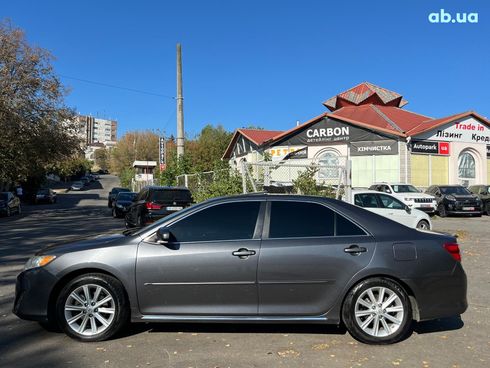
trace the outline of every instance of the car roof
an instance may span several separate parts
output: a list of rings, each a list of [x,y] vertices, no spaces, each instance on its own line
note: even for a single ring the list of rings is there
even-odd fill
[[[147,190],[145,189],[152,190],[180,190],[189,191],[189,188],[185,187],[169,186],[146,186],[141,190]]]

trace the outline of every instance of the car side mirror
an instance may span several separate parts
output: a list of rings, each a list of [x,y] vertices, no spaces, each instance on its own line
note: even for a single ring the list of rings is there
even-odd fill
[[[168,244],[168,243],[170,239],[170,231],[165,227],[160,227],[157,231],[156,235],[157,239],[157,243],[160,244],[164,245]]]
[[[407,205],[405,205],[405,210],[409,215],[411,212],[411,208]]]
[[[484,195],[488,195],[488,192],[482,192],[479,194]]]

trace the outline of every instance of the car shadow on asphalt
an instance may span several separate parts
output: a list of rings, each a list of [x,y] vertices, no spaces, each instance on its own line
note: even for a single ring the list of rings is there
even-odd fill
[[[464,323],[460,316],[453,316],[455,317],[442,318],[428,321],[420,322],[415,323],[413,327],[414,332],[418,334],[425,334],[438,332],[458,330],[464,326]]]
[[[132,336],[143,333],[176,333],[180,332],[195,333],[219,333],[228,334],[232,333],[255,334],[322,334],[343,335],[347,333],[346,327],[342,326],[319,324],[268,324],[262,323],[258,324],[250,323],[249,324],[243,323],[132,323],[113,339]]]

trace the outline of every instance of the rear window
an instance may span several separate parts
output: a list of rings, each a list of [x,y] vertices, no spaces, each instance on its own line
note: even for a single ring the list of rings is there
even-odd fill
[[[171,202],[175,201],[184,202],[192,202],[192,197],[190,191],[186,190],[178,190],[169,189],[165,190],[157,190],[152,192],[150,199],[151,201],[160,202]]]

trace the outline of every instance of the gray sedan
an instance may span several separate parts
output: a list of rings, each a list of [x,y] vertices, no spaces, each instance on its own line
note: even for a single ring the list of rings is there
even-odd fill
[[[21,318],[59,325],[69,336],[84,341],[101,341],[113,336],[130,320],[136,322],[240,322],[345,324],[352,336],[365,343],[386,344],[398,342],[410,334],[412,322],[458,315],[466,311],[466,276],[462,267],[458,244],[453,236],[412,229],[386,218],[344,202],[318,197],[255,194],[210,200],[175,213],[137,232],[92,239],[70,244],[46,248],[30,259],[17,279],[14,312]]]

